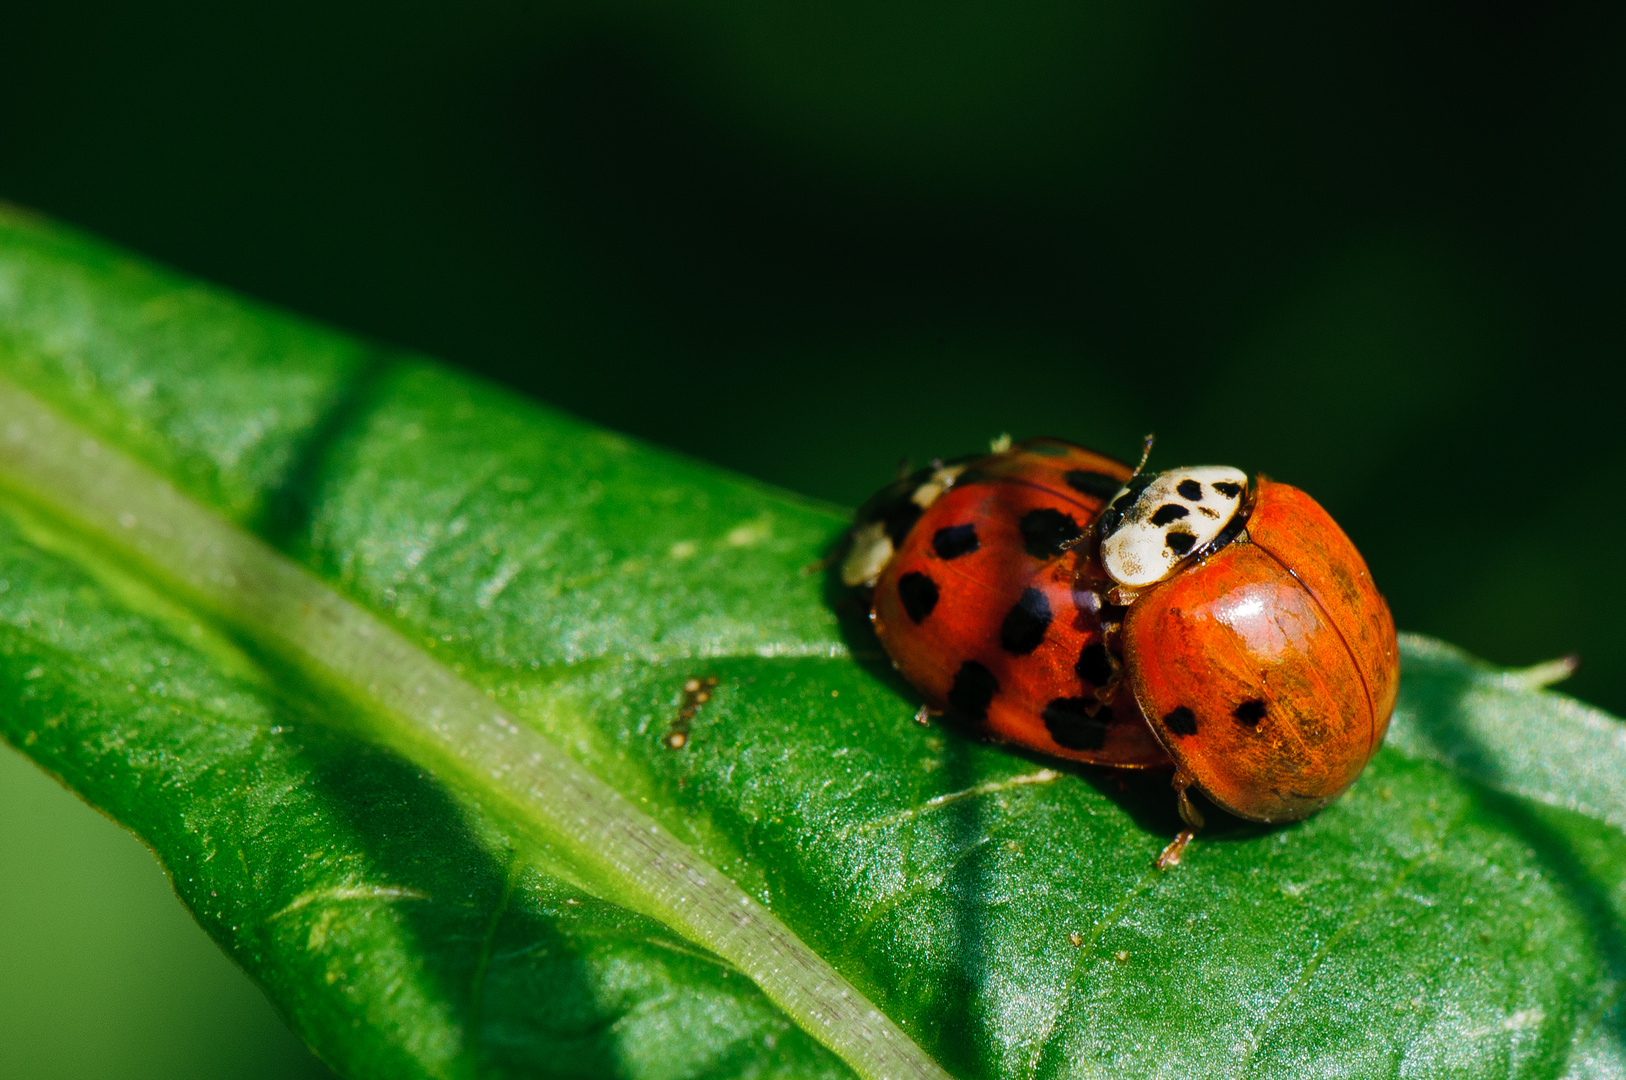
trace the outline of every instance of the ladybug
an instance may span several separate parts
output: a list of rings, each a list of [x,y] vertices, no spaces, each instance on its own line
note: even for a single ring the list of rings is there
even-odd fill
[[[1181,816],[1193,831],[1203,824],[1188,788],[1237,817],[1271,823],[1302,819],[1331,802],[1355,780],[1384,737],[1397,694],[1398,660],[1393,619],[1356,548],[1318,503],[1294,487],[1221,466],[1146,471],[1060,440],[1040,437],[983,456],[935,463],[886,487],[858,511],[840,572],[843,582],[867,593],[873,628],[900,673],[924,695],[929,711],[953,713],[1000,739],[1059,757],[1130,769],[1171,768]],[[1171,865],[1192,833],[1185,830],[1158,861]]]

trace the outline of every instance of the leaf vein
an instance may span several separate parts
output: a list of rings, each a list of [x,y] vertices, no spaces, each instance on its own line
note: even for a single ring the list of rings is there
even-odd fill
[[[485,985],[493,957],[495,944],[502,921],[512,904],[512,899],[523,870],[514,848],[508,847],[503,888],[484,929],[477,961],[470,978],[468,1019],[465,1028],[465,1051],[475,1056],[476,1067],[478,1063],[479,1040],[482,1024]]]
[[[1368,903],[1348,916],[1316,948],[1306,960],[1294,982],[1256,1021],[1244,1039],[1245,1051],[1238,1063],[1237,1077],[1245,1076],[1257,1050],[1264,1031],[1274,1016],[1286,1005],[1299,996],[1310,983],[1331,951],[1352,933],[1354,929],[1395,898],[1414,871],[1437,858],[1438,848],[1434,847],[1419,857],[1406,861],[1394,875],[1387,887],[1375,893]],[[1437,843],[1462,821],[1466,811],[1459,811],[1453,819],[1438,830],[1435,837]]]
[[[1037,771],[996,781],[990,781],[958,791],[933,797],[916,807],[909,808],[865,822],[858,831],[862,833],[869,833],[894,824],[901,824],[930,812],[952,804],[974,798],[984,797],[1015,788],[1049,783],[1061,778],[1063,774],[1047,768],[1042,768]]]
[[[1055,1037],[1060,1024],[1072,1007],[1084,964],[1109,928],[1120,921],[1132,902],[1167,873],[1153,864],[1113,907],[1100,917],[1077,948],[1079,954],[1065,984],[1060,1002],[1036,1038],[1033,1056],[1028,1069],[1029,1077],[1036,1076],[1045,1054]]]
[[[273,922],[291,913],[314,903],[341,902],[372,900],[391,902],[399,900],[430,900],[430,896],[418,890],[403,886],[359,884],[355,885],[337,886],[308,891],[297,896],[286,905],[266,918],[265,922]]]

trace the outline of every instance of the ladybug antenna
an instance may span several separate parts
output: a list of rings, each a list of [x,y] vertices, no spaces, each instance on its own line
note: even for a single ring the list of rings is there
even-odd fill
[[[1146,466],[1155,441],[1155,433],[1148,433],[1144,438],[1142,455],[1130,479],[1132,480],[1139,476]]]

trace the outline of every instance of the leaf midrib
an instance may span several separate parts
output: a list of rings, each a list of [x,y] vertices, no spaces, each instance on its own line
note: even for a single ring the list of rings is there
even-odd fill
[[[49,516],[126,556],[149,575],[162,579],[275,654],[288,658],[357,706],[370,733],[440,774],[459,777],[459,788],[572,858],[618,902],[649,915],[739,968],[796,1023],[865,1077],[946,1079],[946,1075],[904,1032],[760,904],[623,797],[370,612],[341,596],[269,545],[189,499],[160,477],[69,421],[11,382],[0,379],[0,484]]]

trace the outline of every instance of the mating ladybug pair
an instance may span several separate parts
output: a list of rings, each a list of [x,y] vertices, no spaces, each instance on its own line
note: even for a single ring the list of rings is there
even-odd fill
[[[1032,439],[990,455],[934,465],[885,487],[858,512],[840,574],[847,585],[869,590],[874,629],[901,674],[925,695],[930,709],[952,711],[1001,739],[1064,758],[1128,768],[1172,768],[1181,816],[1194,829],[1203,822],[1186,789],[1190,787],[1236,816],[1269,823],[1301,819],[1330,802],[1353,782],[1383,739],[1396,696],[1398,664],[1393,618],[1354,546],[1324,510],[1300,490],[1227,467],[1180,468],[1152,475],[1058,439]],[[1186,832],[1161,861],[1176,862]]]

